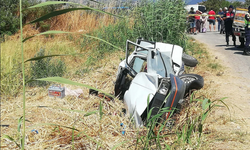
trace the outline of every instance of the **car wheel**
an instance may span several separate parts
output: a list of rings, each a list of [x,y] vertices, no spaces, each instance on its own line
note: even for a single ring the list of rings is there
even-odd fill
[[[186,85],[186,92],[187,92],[194,89],[197,90],[201,89],[204,85],[204,80],[202,76],[195,74],[182,74],[184,75],[180,75],[179,77]]]
[[[184,53],[183,52],[182,59],[182,60],[186,66],[193,67],[195,67],[198,63],[197,59],[191,56]]]
[[[125,83],[125,81],[127,74],[125,70],[125,69],[122,68],[120,72],[117,76],[115,83],[114,92],[115,92],[115,96],[120,96],[118,97],[122,98],[125,92],[126,91],[124,87]]]

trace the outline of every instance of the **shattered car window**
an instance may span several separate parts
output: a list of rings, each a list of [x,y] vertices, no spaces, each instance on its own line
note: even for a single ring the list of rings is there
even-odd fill
[[[137,73],[142,72],[146,72],[146,60],[143,59],[139,57],[134,57],[136,58],[132,61],[131,65],[132,67]]]

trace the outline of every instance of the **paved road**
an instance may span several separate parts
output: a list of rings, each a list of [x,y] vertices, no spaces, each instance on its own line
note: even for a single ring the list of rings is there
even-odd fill
[[[209,31],[206,33],[200,33],[197,35],[190,35],[198,41],[207,45],[207,50],[215,57],[220,61],[220,63],[226,67],[224,75],[220,76],[215,76],[211,78],[207,77],[207,83],[212,87],[216,89],[214,95],[213,99],[220,99],[223,97],[227,97],[224,102],[228,105],[231,113],[232,113],[232,117],[229,122],[221,124],[215,120],[222,120],[222,116],[228,114],[228,111],[224,108],[215,109],[215,113],[211,117],[211,125],[217,132],[219,136],[226,137],[228,136],[233,137],[238,137],[237,133],[249,133],[250,131],[250,94],[250,56],[242,55],[243,49],[236,48],[233,45],[232,37],[230,37],[230,46],[226,47],[225,34],[221,34],[217,31]],[[226,140],[222,142],[216,141],[213,145],[218,146],[214,149],[249,149],[250,134],[243,134],[241,135],[247,135],[243,138],[245,142],[235,140],[235,144],[230,140]],[[237,45],[241,44],[240,43],[237,37]],[[214,57],[210,60],[215,60]]]
[[[209,28],[207,28],[207,33],[200,33],[196,35],[190,35],[194,38],[200,42],[206,44],[211,51],[220,59],[228,66],[234,70],[240,76],[244,78],[250,79],[250,56],[248,56],[242,55],[243,51],[243,49],[237,48],[233,46],[233,44],[232,37],[229,37],[230,42],[228,47],[226,47],[225,36],[225,34],[220,34],[217,30],[217,28],[216,27],[216,31],[209,31]],[[240,45],[240,43],[238,37],[236,37],[236,44],[239,45]]]

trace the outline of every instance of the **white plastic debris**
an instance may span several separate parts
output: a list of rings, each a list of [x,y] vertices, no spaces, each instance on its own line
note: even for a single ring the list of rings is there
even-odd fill
[[[68,95],[79,97],[82,93],[83,95],[83,90],[82,89],[78,89],[72,90],[69,88],[65,87],[65,93],[66,97]]]

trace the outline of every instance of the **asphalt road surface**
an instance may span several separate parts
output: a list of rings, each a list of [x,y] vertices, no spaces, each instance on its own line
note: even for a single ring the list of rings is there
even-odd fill
[[[220,34],[217,29],[214,31],[209,31],[209,27],[207,33],[200,33],[196,35],[190,35],[195,39],[194,43],[198,41],[205,44],[207,49],[212,57],[212,61],[216,59],[221,65],[225,66],[222,76],[206,77],[207,84],[216,90],[214,94],[213,92],[214,99],[221,99],[222,97],[226,97],[225,102],[229,107],[230,111],[225,110],[227,109],[223,108],[216,109],[215,113],[211,117],[211,124],[219,135],[226,137],[238,136],[236,132],[250,133],[250,81],[250,56],[242,55],[244,49],[237,48],[233,46],[232,36],[229,38],[230,42],[228,47],[226,47],[225,34]],[[215,149],[249,149],[250,134],[245,134],[243,142],[239,141],[233,142],[233,140],[226,140],[222,142],[217,141],[212,145],[215,145]],[[230,121],[225,123],[220,124],[215,120],[221,120],[223,115],[228,115],[228,111],[232,113],[232,119],[230,116]],[[237,45],[241,45],[237,36]]]
[[[233,69],[237,75],[238,73],[239,77],[241,77],[245,78],[249,80],[250,78],[250,56],[242,55],[243,51],[243,48],[237,48],[233,46],[232,36],[229,37],[229,45],[230,46],[226,47],[225,34],[220,34],[217,29],[217,24],[215,32],[214,30],[210,31],[208,27],[207,28],[207,32],[205,33],[200,33],[196,35],[190,35],[198,41],[207,45],[208,49],[212,51],[213,54],[224,62],[224,65],[229,67]],[[236,37],[236,43],[238,47],[240,44],[238,37]]]

